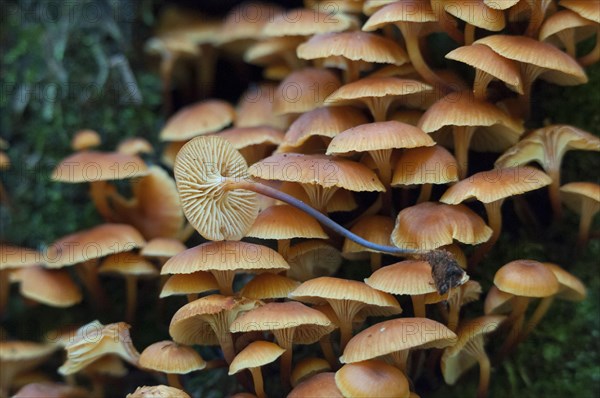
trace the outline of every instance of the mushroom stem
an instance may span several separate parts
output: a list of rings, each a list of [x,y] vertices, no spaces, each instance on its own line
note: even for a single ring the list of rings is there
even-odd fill
[[[555,296],[549,296],[541,299],[533,313],[526,323],[519,336],[516,345],[517,345],[524,341],[528,336],[532,332],[542,319],[545,315],[551,306],[554,300]]]
[[[526,311],[530,300],[529,297],[515,296],[513,299],[513,309],[507,321],[512,326],[507,337],[499,351],[497,357],[497,363],[502,362],[512,351],[516,345],[523,326]]]
[[[338,359],[334,353],[329,333],[319,340],[319,344],[326,360],[328,361],[332,369],[339,369],[339,363]]]
[[[372,115],[375,122],[382,122],[387,120],[387,115],[390,103],[390,100],[384,97],[380,98],[377,97],[373,98],[367,98],[365,101]]]
[[[351,60],[346,60],[346,68],[343,72],[345,85],[346,84],[347,84],[355,81],[359,79],[360,72],[358,63]]]
[[[426,183],[421,185],[421,187],[419,195],[416,202],[417,204],[429,201],[429,200],[431,196],[432,188],[432,184],[428,183]]]
[[[216,53],[215,48],[210,44],[206,43],[201,45],[200,44],[201,55],[198,59],[199,68],[197,86],[199,98],[202,99],[208,98],[212,94],[214,81],[216,58]]]
[[[96,209],[100,214],[105,221],[109,222],[113,222],[117,219],[108,202],[108,197],[113,194],[114,186],[110,185],[105,181],[91,181],[90,184],[90,190],[89,194]]]
[[[454,148],[455,156],[457,161],[459,178],[463,179],[466,177],[468,169],[468,155],[469,145],[474,132],[475,128],[471,126],[453,126],[453,132]]]
[[[165,115],[169,115],[172,110],[171,85],[171,78],[174,65],[176,61],[176,57],[172,53],[166,52],[163,57],[160,66],[160,76],[162,85],[162,89],[163,111]]]
[[[289,250],[290,248],[290,239],[282,239],[277,241],[278,249],[279,254],[285,259],[287,259]]]
[[[584,199],[582,203],[577,244],[578,248],[583,248],[587,243],[589,239],[589,233],[593,219],[594,215],[597,210],[593,202],[593,201]]]
[[[235,274],[231,272],[227,271],[220,271],[214,270],[210,273],[212,273],[216,280],[220,291],[222,295],[229,296],[233,296],[233,281]]]
[[[10,286],[8,270],[0,270],[0,319],[3,317],[5,309],[6,309],[8,302]]]
[[[106,296],[102,288],[98,277],[97,264],[97,260],[93,259],[77,265],[76,264],[75,269],[81,281],[84,285],[90,296],[90,298],[97,310],[103,310],[106,306]]]
[[[465,45],[470,45],[474,42],[475,38],[475,29],[476,29],[475,25],[474,25],[467,23],[465,26],[464,36],[465,40]]]
[[[284,193],[266,185],[257,182],[239,181],[231,181],[226,189],[246,189],[272,198],[286,203],[295,207],[313,217],[322,224],[338,234],[353,241],[358,244],[375,251],[393,254],[421,254],[419,250],[405,249],[389,246],[381,245],[368,241],[361,237],[353,233],[307,204],[290,195]]]
[[[221,349],[222,349],[224,357],[229,365],[235,357],[235,350],[231,333],[227,332],[223,332],[221,336],[217,335]]]
[[[560,195],[560,164],[556,165],[552,164],[546,169],[547,173],[551,179],[551,183],[548,187],[549,197],[553,212],[555,221],[560,221],[562,217],[562,205]]]
[[[397,24],[398,28],[400,29],[405,40],[407,51],[412,64],[417,72],[422,76],[424,80],[434,86],[438,87],[444,91],[450,91],[450,88],[447,83],[432,71],[424,60],[419,45],[417,32],[421,29],[418,23],[405,22]]]
[[[128,323],[132,324],[135,318],[135,314],[137,305],[137,277],[134,275],[125,275],[126,289],[126,313],[125,318]]]
[[[544,5],[544,1],[534,0],[529,0],[527,2],[531,9],[531,14],[529,18],[529,23],[525,32],[525,36],[533,37],[537,37],[538,31],[544,19],[544,15],[546,6]]]
[[[255,395],[259,398],[264,398],[266,397],[264,389],[262,372],[260,367],[256,367],[254,368],[250,368],[249,370],[253,378]]]
[[[565,50],[570,57],[576,58],[576,49],[575,40],[574,29],[566,29],[556,33],[557,36],[565,47]]]
[[[287,391],[289,391],[291,387],[290,381],[291,373],[292,357],[293,353],[291,345],[288,347],[281,347],[285,349],[281,357],[281,366],[280,373],[281,381],[283,388]]]
[[[493,79],[492,75],[483,71],[479,69],[474,69],[476,70],[475,75],[473,86],[473,90],[474,96],[476,100],[485,101],[487,96],[487,89],[489,84]]]
[[[415,295],[411,295],[411,297],[413,308],[414,316],[418,318],[426,318],[426,310],[424,296],[423,294],[419,294]]]
[[[352,326],[352,322],[347,322],[341,319],[340,320],[340,352],[344,350],[347,344],[352,337],[353,333]]]
[[[505,199],[501,199],[488,203],[484,203],[487,215],[489,227],[493,230],[492,235],[488,241],[483,243],[477,249],[470,259],[469,264],[469,268],[472,269],[478,265],[479,263],[493,247],[499,238],[502,228],[502,222],[501,207]]]
[[[370,255],[370,263],[372,272],[374,272],[380,268],[381,266],[382,258],[382,254],[380,253],[371,252]]]
[[[487,354],[484,353],[478,357],[480,375],[479,373],[479,382],[477,394],[477,398],[486,398],[488,394],[490,375],[490,362]]]
[[[183,390],[184,389],[181,382],[178,374],[173,374],[167,373],[166,375],[169,386]]]

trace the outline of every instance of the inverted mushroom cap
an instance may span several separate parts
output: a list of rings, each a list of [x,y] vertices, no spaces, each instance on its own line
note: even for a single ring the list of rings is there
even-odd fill
[[[136,229],[128,225],[122,224],[102,224],[102,225],[66,236],[54,242],[49,248],[47,254],[47,263],[50,268],[59,268],[68,265],[75,264],[89,260],[106,256],[110,254],[128,251],[143,246],[145,243],[144,239]]]
[[[198,353],[190,347],[179,345],[171,341],[160,341],[145,348],[141,354],[139,360],[139,364],[142,368],[149,369],[170,374],[186,374],[196,370],[200,370],[206,367],[206,363]]]
[[[314,238],[327,239],[328,237],[318,222],[304,212],[290,205],[275,205],[267,208],[260,213],[246,236],[264,239],[282,239],[305,238]]]
[[[115,152],[107,152],[86,151],[75,153],[62,160],[52,172],[51,179],[55,181],[74,183],[127,179],[143,176],[148,173],[148,169],[143,160],[139,157]]]
[[[401,65],[408,61],[408,57],[405,51],[393,41],[384,37],[377,35],[359,31],[350,31],[352,32],[333,33],[329,33],[312,36],[309,40],[299,46],[297,50],[298,57],[302,59],[313,59],[324,58],[332,56],[340,56],[353,61],[363,61],[375,63],[387,63]]]
[[[137,387],[133,393],[128,394],[126,398],[191,398],[188,394],[181,390],[173,387],[162,385],[156,386],[147,386]]]
[[[550,177],[540,170],[530,167],[515,167],[511,168],[495,169],[477,173],[463,180],[458,182],[449,188],[440,199],[441,202],[449,204],[458,204],[472,197],[484,203],[488,203],[520,194],[543,187],[551,183]]]
[[[362,362],[343,365],[337,372],[335,376],[336,384],[345,397],[364,397],[381,398],[385,397],[396,398],[408,398],[410,393],[408,380],[402,371],[397,368],[382,361],[376,360],[371,360]]]
[[[463,243],[472,244],[478,244],[486,241],[492,236],[492,231],[479,216],[464,205],[448,205],[440,203],[425,202],[403,209],[398,215],[391,240],[397,247],[406,248],[418,248],[424,250],[430,250],[453,243],[455,239]]]
[[[316,184],[326,188],[335,187],[344,188],[351,191],[384,191],[385,189],[374,172],[359,163],[324,155],[276,154],[256,163],[250,167],[249,172],[252,176],[268,180],[290,181],[305,184]]]
[[[531,260],[515,260],[504,265],[497,271],[494,277],[494,283],[500,290],[517,296],[530,297],[546,297],[556,294],[559,290],[559,283],[553,272],[543,264],[539,262]]]
[[[426,318],[399,318],[378,323],[356,334],[348,343],[340,359],[341,363],[351,363],[358,362],[400,351],[415,348],[442,348],[456,343],[456,336],[452,331],[442,324]]]
[[[233,360],[230,365],[228,374],[231,375],[235,374],[242,370],[252,368],[257,368],[275,361],[278,358],[286,351],[282,348],[277,345],[277,344],[265,341],[254,341],[241,351]]]
[[[241,239],[252,224],[258,213],[258,205],[255,192],[237,189],[226,191],[225,186],[226,179],[239,180],[248,179],[247,165],[243,158],[224,138],[214,137],[198,137],[185,144],[177,156],[174,172],[184,214],[197,231],[204,237],[211,240],[232,240]]]
[[[66,345],[67,355],[67,361],[57,371],[63,375],[73,374],[80,371],[88,365],[105,355],[110,354],[115,354],[132,364],[137,365],[139,354],[132,343],[129,331],[130,325],[122,322],[104,325],[97,320],[85,325],[78,329],[75,337]]]
[[[220,130],[233,122],[235,115],[235,110],[230,104],[224,101],[212,99],[188,106],[180,110],[170,117],[159,136],[161,141],[181,141],[190,139],[196,136],[215,132]]]
[[[468,346],[471,342],[486,334],[494,332],[507,317],[500,315],[488,315],[468,320],[461,324],[457,332],[457,343],[445,349],[441,361],[441,367],[445,382],[451,385],[455,384],[459,377],[471,367],[476,364],[478,359],[474,356],[474,350]],[[480,342],[474,344],[480,344]]]

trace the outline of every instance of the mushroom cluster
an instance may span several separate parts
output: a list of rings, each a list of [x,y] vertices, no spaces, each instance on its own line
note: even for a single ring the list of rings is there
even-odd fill
[[[535,193],[548,209],[538,215],[559,222],[566,208],[581,215],[577,243],[579,252],[586,250],[593,218],[600,208],[600,185],[592,181],[572,181],[561,186],[561,159],[568,150],[600,151],[599,137],[570,125],[549,125],[528,131],[534,83],[539,79],[563,86],[587,83],[585,67],[600,59],[600,1],[418,0],[406,1],[306,0],[304,8],[286,9],[267,3],[247,2],[231,10],[221,22],[176,9],[165,11],[157,35],[147,42],[146,51],[159,56],[164,111],[168,117],[156,146],[142,138],[124,140],[115,151],[100,151],[101,136],[93,130],[82,130],[73,136],[72,153],[52,171],[56,183],[88,184],[90,199],[105,223],[68,234],[38,250],[0,243],[0,314],[10,320],[12,303],[76,308],[87,313],[90,323],[47,333],[43,343],[0,336],[1,396],[44,396],[113,396],[126,385],[128,396],[196,396],[196,378],[221,380],[210,385],[229,396],[350,397],[422,397],[442,382],[453,386],[472,366],[479,364],[478,398],[486,397],[493,370],[529,336],[556,299],[581,302],[586,296],[585,284],[550,258],[514,258],[497,270],[489,268],[506,224],[513,226],[527,221],[502,218],[505,201],[527,207],[532,191],[548,189],[548,195]],[[263,81],[252,82],[235,105],[219,97],[219,85],[209,92],[217,61],[261,66]],[[177,60],[193,66],[199,89],[194,101],[176,111],[173,93],[178,84]],[[62,350],[67,354],[58,370],[65,384],[38,378],[24,383],[20,379]],[[455,44],[448,53],[432,54],[425,41],[439,35]],[[129,333],[139,327],[155,341],[139,353]],[[578,53],[578,40],[596,35],[596,46],[587,54]],[[433,55],[453,61],[450,69],[436,69]],[[473,161],[473,152],[483,152],[487,161]],[[12,283],[19,285],[20,295],[9,294]],[[9,200],[0,185],[1,201]]]

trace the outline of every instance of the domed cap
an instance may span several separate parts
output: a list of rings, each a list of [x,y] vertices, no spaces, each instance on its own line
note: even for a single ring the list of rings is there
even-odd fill
[[[504,265],[497,271],[494,277],[494,283],[500,290],[517,296],[530,297],[546,297],[556,294],[559,290],[560,285],[556,277],[552,271],[542,263],[531,260],[515,260]]]
[[[171,374],[185,374],[206,368],[206,363],[203,359],[193,348],[177,344],[171,341],[160,341],[145,348],[141,354],[139,360],[139,365],[143,368]]]

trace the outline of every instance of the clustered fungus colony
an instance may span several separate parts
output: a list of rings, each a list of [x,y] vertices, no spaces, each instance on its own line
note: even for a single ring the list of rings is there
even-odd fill
[[[600,185],[583,181],[560,185],[561,159],[567,150],[600,151],[600,138],[571,125],[549,125],[527,132],[532,87],[539,78],[561,86],[587,83],[584,68],[599,59],[600,2],[591,0],[413,0],[409,1],[307,0],[303,9],[286,10],[264,3],[244,3],[219,22],[172,10],[165,14],[158,34],[147,43],[147,52],[159,55],[165,112],[169,117],[159,137],[165,145],[160,164],[148,164],[139,156],[157,150],[142,137],[123,141],[114,152],[98,151],[99,135],[92,130],[80,130],[73,138],[73,152],[51,175],[59,183],[85,184],[104,224],[60,238],[43,253],[5,243],[0,246],[0,313],[19,295],[8,291],[13,283],[25,299],[55,307],[71,307],[86,298],[90,321],[99,318],[110,301],[103,283],[110,278],[124,278],[123,318],[106,325],[96,321],[74,330],[53,331],[51,341],[25,341],[3,334],[0,344],[0,395],[73,397],[102,396],[106,378],[126,379],[134,369],[152,374],[158,386],[141,386],[127,397],[188,397],[195,394],[190,382],[198,372],[229,371],[230,385],[219,387],[238,398],[271,395],[295,397],[426,397],[428,380],[441,379],[452,386],[471,367],[479,365],[478,397],[487,396],[491,368],[509,355],[536,327],[555,299],[582,301],[587,291],[579,279],[558,265],[517,258],[496,270],[492,288],[484,293],[478,277],[502,232],[502,204],[530,191],[542,189],[556,220],[568,209],[581,215],[578,245],[584,251],[593,215],[599,210]],[[213,80],[216,56],[261,66],[264,80],[251,85],[236,104],[209,97],[173,112],[172,90],[177,62],[192,62],[200,84]],[[139,353],[128,335],[138,313],[138,280],[149,278],[159,280],[155,299],[143,298],[164,313],[164,302],[185,295],[189,302],[170,315],[169,340],[156,342]],[[474,80],[467,81],[453,70],[434,70],[425,38],[445,33],[457,46],[444,57],[474,71]],[[60,384],[32,371],[63,349],[66,354],[58,373],[66,378]],[[494,168],[483,170],[468,159],[471,151],[496,154]],[[577,42],[596,35],[596,46],[588,54],[577,54]],[[461,309],[480,299],[485,313],[466,316]],[[364,280],[350,280],[350,268],[363,267]],[[208,346],[220,347],[214,359],[203,359]],[[1,151],[0,167],[11,167],[7,156]],[[483,218],[473,209],[477,201],[486,209]],[[493,336],[495,355],[485,343]],[[194,236],[199,245],[185,247]]]

